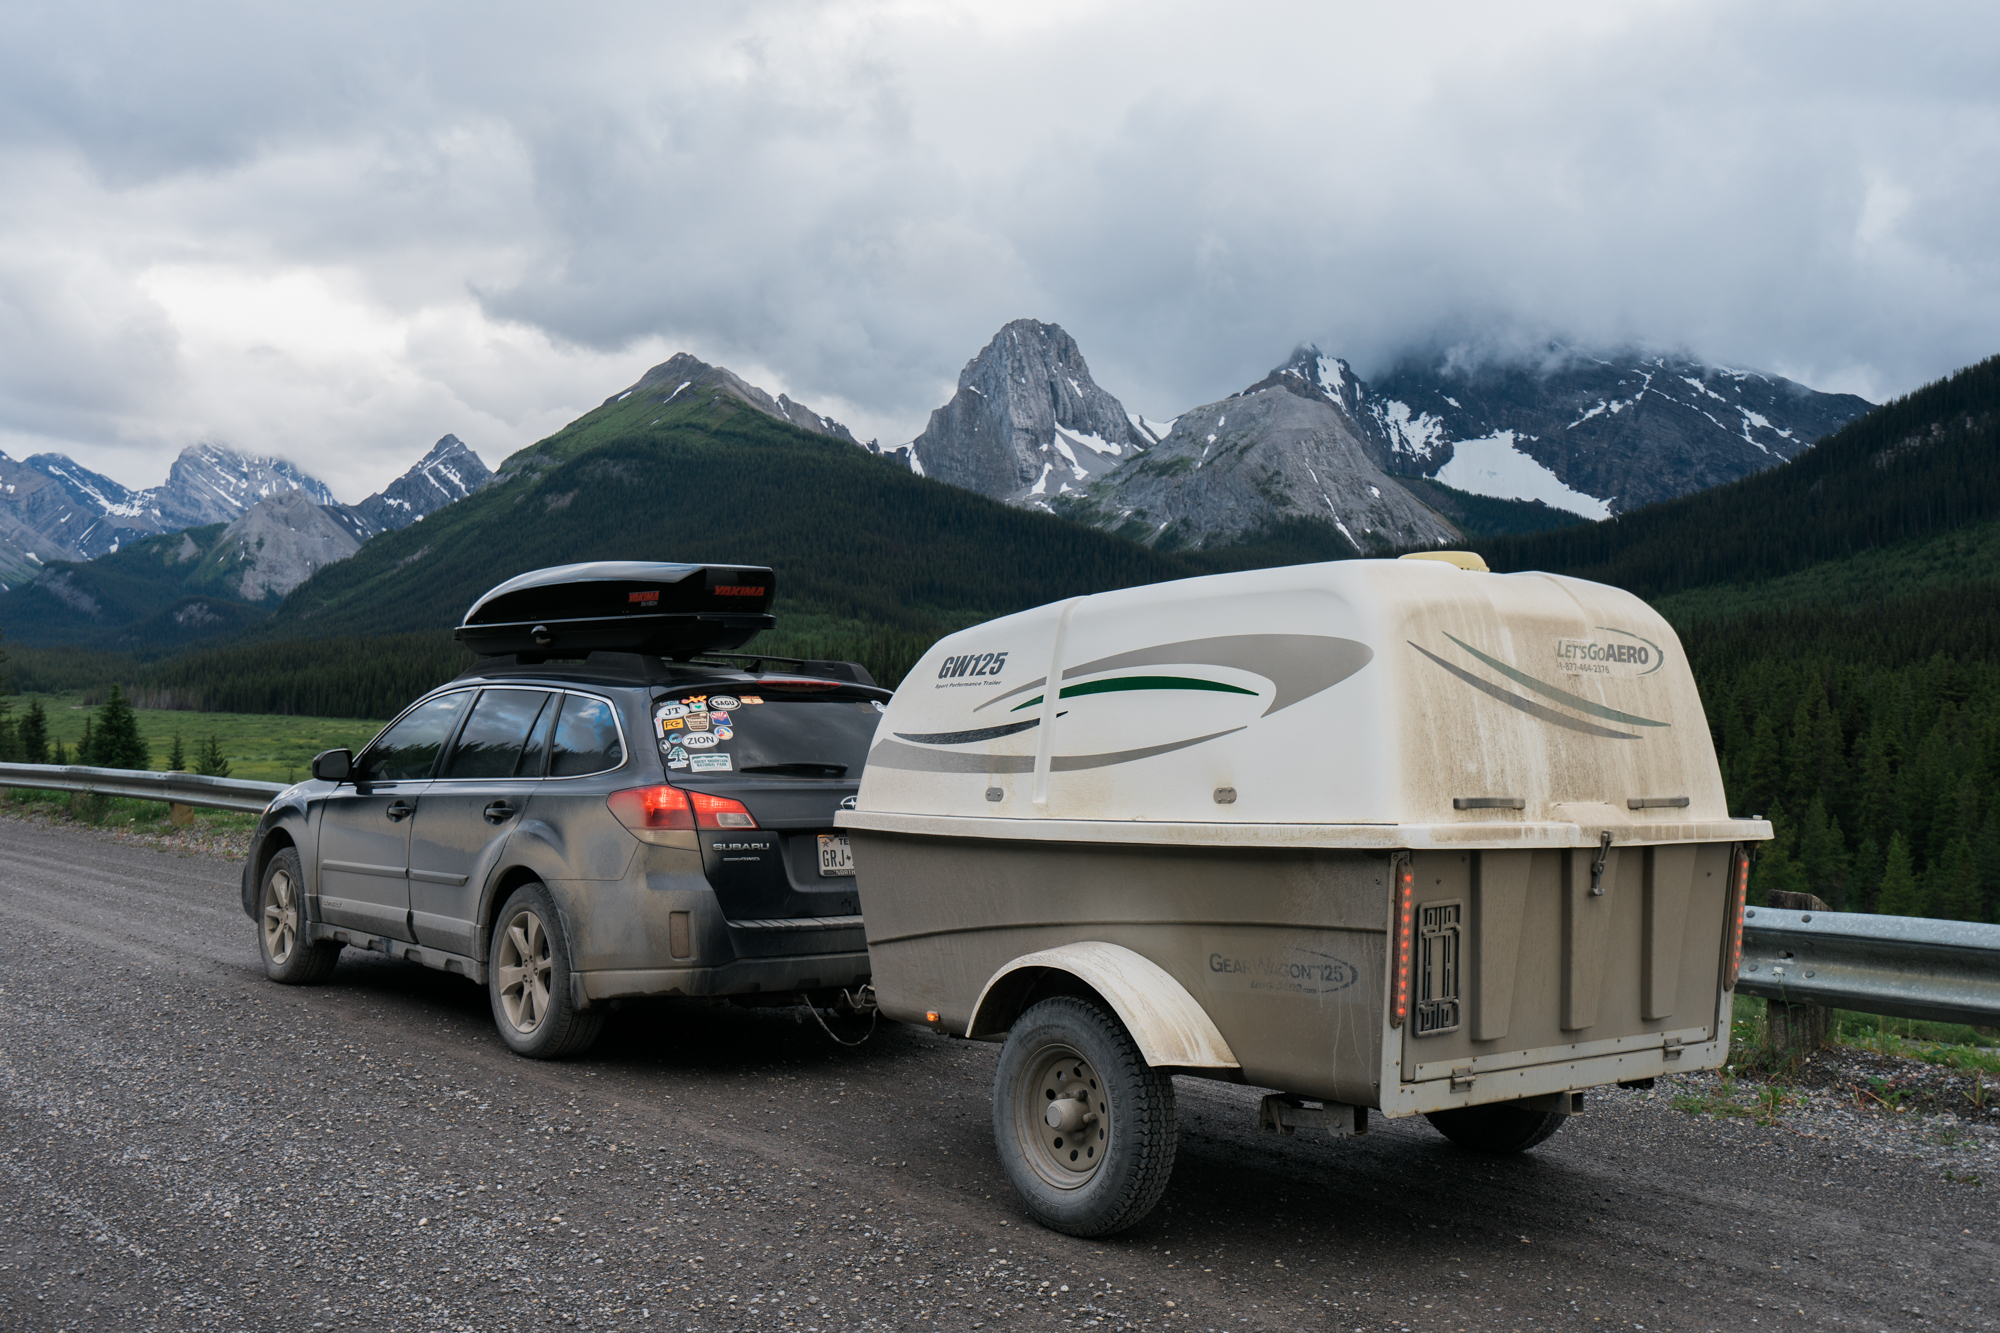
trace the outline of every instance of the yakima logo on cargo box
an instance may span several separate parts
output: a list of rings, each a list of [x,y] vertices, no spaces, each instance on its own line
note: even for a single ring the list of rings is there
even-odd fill
[[[1005,667],[1008,651],[1000,651],[950,657],[944,660],[940,667],[937,679],[948,680],[963,677],[998,676]]]
[[[710,590],[716,595],[725,596],[762,596],[766,590],[765,586],[757,585],[718,585]]]

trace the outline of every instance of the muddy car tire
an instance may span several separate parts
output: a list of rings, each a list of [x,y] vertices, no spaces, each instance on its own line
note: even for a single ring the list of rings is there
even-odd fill
[[[1524,1151],[1545,1141],[1561,1128],[1568,1116],[1535,1111],[1503,1102],[1431,1113],[1425,1115],[1432,1126],[1458,1146],[1476,1152],[1501,1155]]]
[[[267,978],[281,984],[302,985],[321,983],[332,973],[342,948],[338,942],[311,942],[304,900],[304,882],[297,850],[287,847],[272,857],[265,868],[259,888],[257,924],[260,952]]]
[[[1137,1223],[1158,1201],[1169,1182],[1177,1145],[1175,1094],[1170,1076],[1149,1066],[1120,1020],[1092,1001],[1058,996],[1033,1005],[1012,1025],[995,1073],[993,1112],[996,1143],[1004,1170],[1032,1216],[1049,1229],[1076,1236],[1103,1236]]]
[[[545,886],[532,882],[516,888],[496,918],[488,958],[488,989],[493,1015],[501,1037],[512,1050],[529,1058],[554,1059],[580,1054],[594,1043],[603,1027],[603,1012],[580,1011],[572,1003],[570,954],[557,910]]]

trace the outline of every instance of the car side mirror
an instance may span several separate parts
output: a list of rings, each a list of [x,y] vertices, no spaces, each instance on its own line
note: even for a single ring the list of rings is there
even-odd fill
[[[311,772],[314,779],[337,782],[349,779],[353,766],[353,757],[350,750],[342,748],[329,750],[318,754],[312,761]]]

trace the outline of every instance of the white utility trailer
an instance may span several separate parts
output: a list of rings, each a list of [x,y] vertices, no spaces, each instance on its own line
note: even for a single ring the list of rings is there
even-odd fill
[[[993,1100],[997,1145],[1011,1179],[1040,1221],[1073,1234],[1106,1234],[1142,1217],[1165,1188],[1176,1141],[1172,1074],[1197,1075],[1272,1089],[1261,1110],[1267,1128],[1366,1133],[1369,1115],[1422,1115],[1466,1148],[1515,1152],[1546,1139],[1594,1088],[1723,1064],[1749,843],[1771,836],[1765,821],[1730,818],[1703,708],[1676,635],[1644,602],[1618,589],[1544,573],[1488,574],[1477,557],[1446,554],[1226,574],[1078,598],[996,620],[940,640],[904,680],[877,730],[854,810],[838,816],[852,843],[877,997],[887,1016],[972,1038],[1004,1042]]]

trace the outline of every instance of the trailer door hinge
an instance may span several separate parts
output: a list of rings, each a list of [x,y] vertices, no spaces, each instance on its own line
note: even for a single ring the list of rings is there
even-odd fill
[[[1453,1070],[1450,1077],[1450,1089],[1455,1092],[1468,1091],[1473,1087],[1477,1077],[1470,1067]]]

